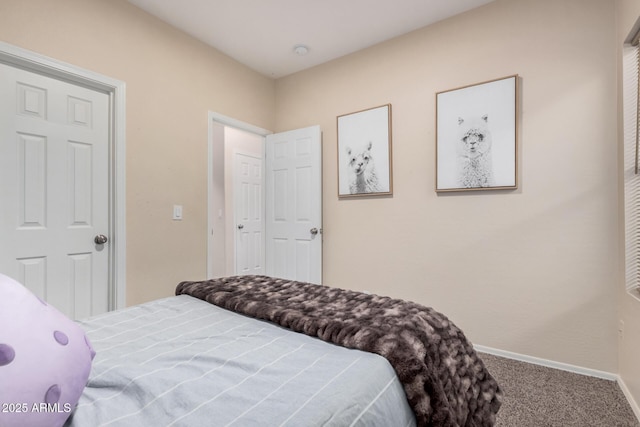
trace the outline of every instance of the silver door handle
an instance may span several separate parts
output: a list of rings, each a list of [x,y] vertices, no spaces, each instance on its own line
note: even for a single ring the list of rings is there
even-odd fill
[[[317,235],[319,231],[318,229],[314,227],[314,229],[313,227],[310,231],[311,234],[315,236],[316,235]]]
[[[105,235],[99,234],[100,235],[96,235],[94,239],[95,244],[101,245],[107,243],[108,239]]]
[[[237,227],[240,231],[241,230],[244,228],[244,225],[242,224],[238,224]]]

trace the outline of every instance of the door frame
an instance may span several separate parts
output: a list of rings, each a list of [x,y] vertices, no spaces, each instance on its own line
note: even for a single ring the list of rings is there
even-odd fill
[[[109,310],[124,308],[126,304],[126,260],[125,159],[125,144],[126,138],[125,117],[125,83],[121,81],[21,48],[0,41],[0,62],[15,67],[105,93],[109,96],[109,187],[109,233],[110,237],[109,254]]]
[[[207,158],[208,162],[207,193],[208,200],[207,217],[207,278],[214,278],[214,270],[215,240],[219,237],[214,235],[215,208],[214,187],[215,163],[214,165],[215,156],[220,154],[215,148],[215,137],[214,124],[231,127],[264,137],[274,132],[253,125],[216,112],[208,111],[208,154]],[[265,147],[263,143],[262,152],[263,159]],[[224,154],[222,154],[222,160],[224,163]]]

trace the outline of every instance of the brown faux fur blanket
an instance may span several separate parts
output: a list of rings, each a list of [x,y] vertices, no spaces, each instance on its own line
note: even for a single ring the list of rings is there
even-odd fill
[[[418,426],[490,426],[494,425],[501,398],[499,387],[460,329],[443,315],[432,309],[415,303],[352,291],[262,276],[236,276],[197,282],[182,282],[177,286],[176,295],[187,294],[242,314],[273,322],[284,327],[346,347],[379,354],[388,359],[403,385],[408,401],[414,412]]]

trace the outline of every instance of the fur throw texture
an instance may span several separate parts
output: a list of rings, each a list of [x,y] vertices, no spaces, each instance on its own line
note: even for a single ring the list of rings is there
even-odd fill
[[[395,370],[404,388],[408,401],[414,412],[418,426],[494,426],[500,404],[501,392],[497,383],[489,373],[462,331],[442,314],[430,308],[402,300],[335,288],[261,276],[235,276],[196,282],[181,282],[176,289],[176,295],[187,294],[229,310],[260,319],[270,321],[289,329],[349,348],[375,353],[387,358]]]

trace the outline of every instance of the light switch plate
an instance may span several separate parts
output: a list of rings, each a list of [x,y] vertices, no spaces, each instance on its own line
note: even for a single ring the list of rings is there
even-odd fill
[[[173,220],[182,220],[183,218],[183,209],[182,205],[174,205],[173,208]]]

